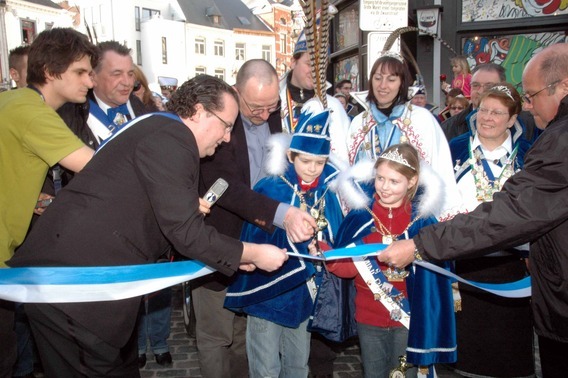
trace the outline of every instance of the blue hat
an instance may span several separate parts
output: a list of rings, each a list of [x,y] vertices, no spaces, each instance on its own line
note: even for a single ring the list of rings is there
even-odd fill
[[[294,152],[324,157],[328,157],[330,153],[330,140],[328,132],[329,119],[331,110],[327,109],[318,113],[313,113],[308,109],[304,109],[300,115],[299,120],[292,138],[289,149]]]
[[[307,52],[307,43],[304,31],[302,31],[295,45],[295,47],[292,55],[295,55],[299,53]]]

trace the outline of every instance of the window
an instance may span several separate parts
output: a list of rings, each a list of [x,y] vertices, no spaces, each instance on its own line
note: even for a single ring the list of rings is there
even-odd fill
[[[135,7],[135,29],[136,31],[140,31],[140,18],[141,16],[140,11],[140,7],[136,6]]]
[[[263,45],[262,48],[262,59],[267,60],[265,61],[271,62],[272,60],[272,49],[271,45]]]
[[[195,68],[195,76],[202,75],[202,74],[206,74],[206,68],[202,66],[199,66]]]
[[[195,42],[195,52],[196,54],[205,55],[206,51],[206,42],[205,38],[201,37],[196,37]]]
[[[36,27],[35,22],[29,20],[25,20],[21,19],[21,24],[22,40],[23,44],[30,44],[34,41],[36,34]]]
[[[220,68],[216,68],[215,71],[214,76],[222,80],[225,80],[225,70]]]
[[[214,41],[214,55],[219,56],[224,56],[224,41]]]
[[[280,52],[284,54],[287,54],[287,39],[286,34],[282,34],[284,33],[280,34]]]
[[[51,30],[53,28],[54,24],[53,22],[46,22],[45,25],[45,30]]]
[[[162,62],[163,64],[167,64],[167,44],[166,37],[162,37]]]
[[[286,19],[282,17],[281,19],[280,17],[280,25],[285,26],[287,25],[287,23]]]
[[[245,47],[245,43],[236,43],[235,54],[235,59],[238,61],[244,61],[246,60]]]
[[[159,10],[157,10],[146,8],[142,8],[142,19],[143,21],[148,20],[152,19],[151,18],[160,16],[160,14],[161,14]]]
[[[137,63],[138,65],[142,65],[142,57],[141,44],[141,40],[136,40],[136,55]]]

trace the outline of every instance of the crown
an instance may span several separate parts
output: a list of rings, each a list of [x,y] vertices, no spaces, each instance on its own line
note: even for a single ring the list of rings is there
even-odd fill
[[[410,168],[416,172],[416,168],[412,167],[404,157],[398,152],[398,148],[397,148],[392,151],[383,154],[379,156],[379,159],[383,159],[395,162],[401,164]]]
[[[401,63],[405,63],[404,62],[403,56],[398,53],[394,51],[388,50],[384,50],[380,52],[380,54],[379,58],[385,57],[389,57],[394,58],[401,62]]]
[[[505,93],[511,100],[515,101],[510,90],[507,86],[499,85],[491,88],[491,90],[493,90]]]

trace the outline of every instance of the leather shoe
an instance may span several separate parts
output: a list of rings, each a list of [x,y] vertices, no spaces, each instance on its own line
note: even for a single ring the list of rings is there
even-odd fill
[[[138,363],[139,369],[143,368],[146,364],[147,359],[145,354],[142,354],[138,355]]]
[[[172,364],[172,357],[170,353],[171,352],[167,352],[163,353],[155,355],[155,360],[158,364],[163,366]]]

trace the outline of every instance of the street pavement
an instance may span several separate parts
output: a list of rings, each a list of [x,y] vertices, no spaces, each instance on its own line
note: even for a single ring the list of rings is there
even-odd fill
[[[164,367],[157,364],[152,353],[147,352],[147,364],[140,372],[142,378],[175,377],[175,378],[196,377],[202,377],[200,372],[195,339],[187,335],[184,324],[182,310],[182,306],[181,285],[173,287],[172,305],[171,332],[168,342],[173,360],[172,366]],[[358,378],[363,376],[362,373],[358,344],[352,343],[356,345],[346,347],[338,356],[334,364],[334,378]],[[460,377],[449,369],[438,369],[438,377],[445,378]]]

